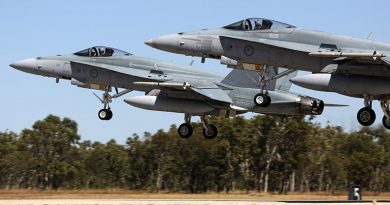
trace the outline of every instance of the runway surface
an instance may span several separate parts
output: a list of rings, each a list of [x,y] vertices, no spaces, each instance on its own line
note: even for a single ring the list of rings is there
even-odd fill
[[[386,205],[390,205],[390,201],[271,201],[249,200],[227,200],[215,199],[217,200],[209,199],[202,200],[196,199],[152,199],[22,199],[20,200],[14,199],[10,200],[0,200],[0,205],[313,205],[317,204],[326,205],[330,204],[347,205]]]

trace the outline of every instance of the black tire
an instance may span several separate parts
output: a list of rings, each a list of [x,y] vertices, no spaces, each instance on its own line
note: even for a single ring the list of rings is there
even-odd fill
[[[184,123],[180,125],[178,129],[178,133],[180,137],[186,139],[192,136],[193,132],[193,126],[192,128],[191,124],[188,123]]]
[[[267,104],[264,106],[267,107],[271,104],[271,98],[268,94],[267,96]]]
[[[98,112],[98,116],[100,120],[108,120],[112,119],[113,115],[112,111],[109,109],[102,109]]]
[[[357,114],[357,119],[360,124],[364,126],[369,126],[373,124],[375,122],[376,116],[375,112],[369,107],[365,107],[361,109],[360,109],[358,113]]]
[[[203,134],[206,139],[213,139],[218,135],[218,131],[216,127],[217,126],[211,125],[207,125],[208,127],[207,131],[206,129],[203,129]]]
[[[390,119],[386,119],[388,118],[385,116],[383,116],[382,121],[383,125],[386,129],[390,130]]]
[[[106,120],[111,120],[113,116],[113,112],[109,109],[107,111],[108,114]]]
[[[254,101],[255,105],[265,107],[269,106],[271,102],[271,98],[269,96],[265,94],[260,93],[256,95],[255,94]]]

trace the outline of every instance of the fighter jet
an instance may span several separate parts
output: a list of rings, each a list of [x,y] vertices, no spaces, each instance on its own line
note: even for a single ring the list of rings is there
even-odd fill
[[[79,87],[104,91],[102,98],[96,95],[104,105],[98,113],[98,117],[102,120],[110,120],[113,115],[109,104],[113,99],[124,95],[134,90],[145,92],[145,95],[126,98],[125,102],[136,107],[144,109],[169,112],[184,113],[184,123],[179,126],[178,134],[185,139],[192,135],[193,129],[190,123],[192,116],[200,116],[203,127],[203,133],[206,138],[211,139],[217,137],[217,128],[213,125],[208,123],[207,116],[231,117],[248,112],[279,115],[320,115],[325,107],[323,101],[289,92],[292,83],[288,80],[296,75],[287,76],[278,80],[271,81],[272,90],[270,94],[274,100],[272,104],[267,107],[256,106],[252,100],[258,91],[258,72],[239,70],[233,70],[225,78],[188,65],[180,65],[136,56],[124,51],[109,47],[96,46],[68,55],[60,55],[48,57],[39,57],[22,60],[11,64],[10,66],[21,71],[42,76],[56,78],[57,83],[60,79],[70,80],[71,84]],[[113,87],[117,92],[113,95],[109,94]]]
[[[190,32],[185,32],[154,38],[144,43],[148,45],[166,51],[194,56],[199,56],[203,58],[218,58],[222,63],[234,68],[258,70],[267,74],[268,66],[283,67],[288,68],[287,73],[297,70],[302,70],[314,73],[308,76],[293,78],[292,82],[303,87],[316,90],[334,92],[353,97],[364,98],[364,107],[357,113],[357,119],[362,126],[369,126],[374,123],[376,115],[372,107],[373,100],[379,100],[384,114],[382,121],[384,126],[390,130],[390,56],[390,44],[373,41],[370,34],[367,39],[363,39],[298,28],[289,24],[262,18],[250,18],[242,20],[219,29],[205,30]],[[279,76],[269,76],[261,79],[262,83]]]

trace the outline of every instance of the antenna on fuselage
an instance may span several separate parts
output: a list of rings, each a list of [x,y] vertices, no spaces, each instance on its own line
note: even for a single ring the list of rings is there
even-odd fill
[[[368,40],[372,40],[373,32],[370,32],[367,38]]]

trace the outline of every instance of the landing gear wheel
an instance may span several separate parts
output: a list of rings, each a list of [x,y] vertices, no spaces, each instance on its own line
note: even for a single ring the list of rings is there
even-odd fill
[[[98,112],[98,116],[100,120],[108,120],[112,119],[113,114],[111,110],[109,109],[102,109]]]
[[[267,103],[265,107],[268,107],[271,103],[271,98],[268,94],[267,97]]]
[[[206,139],[213,139],[217,136],[218,132],[216,126],[212,125],[207,125],[207,129],[203,129],[203,134]]]
[[[385,116],[383,116],[382,121],[383,125],[386,129],[390,130],[390,119],[389,119]]]
[[[258,106],[266,107],[270,105],[271,102],[271,98],[266,94],[258,93],[260,94],[255,95],[254,99],[254,103]]]
[[[191,137],[193,133],[193,129],[191,125],[192,124],[186,123],[184,123],[180,125],[178,129],[178,133],[181,138],[186,138],[184,139]]]
[[[369,107],[365,107],[361,109],[360,109],[358,113],[357,114],[357,119],[360,124],[364,126],[369,126],[373,124],[375,122],[376,116],[375,112]]]
[[[107,120],[111,120],[113,116],[113,112],[109,109],[108,110],[108,115],[106,119]]]

